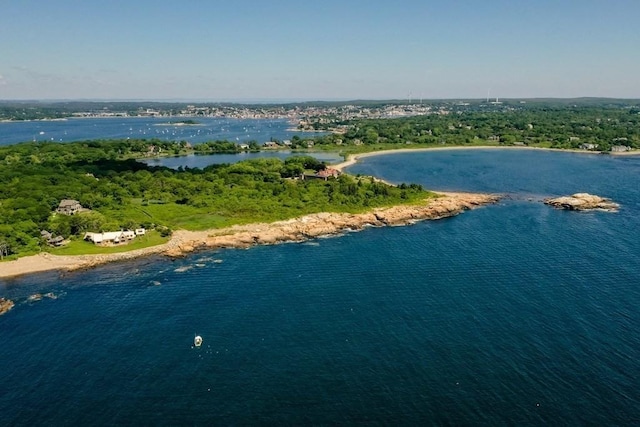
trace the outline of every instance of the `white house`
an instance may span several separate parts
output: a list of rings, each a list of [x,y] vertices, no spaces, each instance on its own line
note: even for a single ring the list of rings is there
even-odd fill
[[[623,152],[630,151],[631,149],[631,147],[623,145],[615,145],[611,147],[611,151],[614,152]]]
[[[124,242],[130,241],[136,237],[136,232],[129,230],[122,231],[98,233],[89,232],[85,233],[84,239],[92,242],[95,244],[105,244],[109,243],[118,244]]]
[[[123,239],[127,240],[131,240],[135,238],[136,236],[134,231],[128,230],[126,230],[121,232],[121,237],[120,235],[121,240]]]

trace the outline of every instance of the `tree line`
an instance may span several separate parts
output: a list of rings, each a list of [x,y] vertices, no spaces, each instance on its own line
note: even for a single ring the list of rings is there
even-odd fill
[[[271,158],[249,160],[232,164],[214,165],[201,169],[186,168],[177,170],[145,164],[127,156],[148,151],[150,146],[162,146],[168,150],[178,143],[116,140],[67,143],[32,142],[0,147],[0,241],[4,255],[33,253],[48,247],[39,234],[44,230],[66,237],[81,238],[86,231],[98,232],[143,227],[160,230],[164,233],[176,228],[197,229],[228,226],[232,224],[279,220],[322,211],[357,212],[371,208],[408,202],[427,197],[428,193],[419,186],[392,187],[368,178],[343,175],[334,180],[298,179],[304,173],[311,174],[325,168],[325,164],[310,156],[297,156],[283,160]],[[53,214],[62,199],[78,200],[89,211],[73,215]]]
[[[388,119],[363,119],[333,123],[347,128],[345,134],[333,134],[320,137],[314,141],[316,145],[360,145],[371,146],[379,144],[404,145],[410,144],[433,145],[454,145],[477,144],[508,145],[520,144],[565,149],[577,149],[589,144],[597,146],[597,151],[609,151],[614,145],[623,145],[632,148],[640,148],[640,108],[632,107],[627,108],[594,106],[575,107],[567,106],[541,107],[513,108],[504,110],[486,111],[475,109],[452,112],[436,112],[427,115]]]

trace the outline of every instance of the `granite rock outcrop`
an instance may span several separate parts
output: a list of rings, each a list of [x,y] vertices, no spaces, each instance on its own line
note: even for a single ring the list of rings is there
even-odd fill
[[[0,298],[0,315],[4,314],[10,310],[14,307],[14,303],[12,300],[4,298]]]
[[[299,242],[319,237],[360,230],[369,226],[390,226],[410,224],[421,220],[442,218],[456,215],[466,210],[497,202],[500,196],[485,194],[463,193],[440,193],[437,197],[428,199],[418,205],[404,205],[375,209],[369,212],[356,214],[344,213],[317,213],[283,221],[232,226],[227,228],[198,231],[178,230],[174,232],[170,241],[161,245],[121,253],[90,255],[62,256],[45,253],[24,257],[3,263],[0,272],[0,278],[51,270],[69,271],[90,268],[102,264],[153,255],[163,255],[175,258],[200,249],[213,248],[246,248],[257,245],[267,245],[285,242]]]
[[[564,196],[556,198],[549,198],[544,200],[545,204],[561,209],[581,211],[590,210],[594,210],[617,211],[619,207],[618,203],[613,202],[609,199],[586,193],[577,193],[570,196]]]
[[[298,218],[266,224],[255,224],[231,227],[220,231],[210,231],[204,236],[199,232],[182,231],[177,233],[173,244],[163,254],[175,257],[200,248],[245,248],[255,245],[266,245],[284,242],[297,242],[319,237],[338,234],[348,231],[357,231],[369,226],[390,226],[405,225],[428,219],[437,219],[453,216],[469,209],[498,201],[499,197],[494,195],[461,193],[448,193],[419,205],[405,205],[376,209],[370,212],[357,214],[341,213],[321,213],[308,215]]]

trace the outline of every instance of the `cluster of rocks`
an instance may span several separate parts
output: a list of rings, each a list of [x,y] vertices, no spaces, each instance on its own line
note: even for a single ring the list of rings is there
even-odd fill
[[[427,219],[437,219],[457,215],[463,211],[498,201],[498,196],[481,194],[454,193],[430,200],[422,205],[406,205],[377,209],[371,212],[358,214],[332,213],[318,213],[290,220],[266,224],[254,224],[246,226],[235,226],[224,230],[208,232],[206,236],[185,232],[177,239],[179,243],[173,245],[164,252],[167,256],[179,256],[202,247],[213,248],[244,248],[256,245],[265,245],[286,242],[296,242],[349,231],[361,230],[365,227],[374,226],[404,225]]]
[[[617,211],[619,205],[606,198],[586,193],[577,193],[570,196],[564,196],[556,198],[549,198],[544,200],[545,204],[558,208],[563,209],[580,211],[589,210],[594,210]]]
[[[11,300],[4,298],[0,298],[0,315],[4,314],[10,310],[14,307],[14,302]]]
[[[42,294],[38,293],[30,295],[27,299],[27,302],[31,303],[40,301],[44,298],[55,299],[59,298],[52,292],[47,292],[49,293]]]

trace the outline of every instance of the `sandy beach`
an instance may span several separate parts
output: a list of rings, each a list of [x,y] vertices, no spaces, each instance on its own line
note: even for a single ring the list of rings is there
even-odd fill
[[[369,157],[399,153],[423,152],[428,151],[442,151],[465,150],[533,150],[542,151],[565,152],[585,154],[601,154],[600,152],[575,149],[566,149],[548,148],[521,146],[448,146],[446,147],[405,148],[389,150],[375,151],[358,154],[352,154],[343,162],[330,166],[333,168],[341,171],[345,168],[357,163],[361,159]],[[627,156],[640,155],[640,150],[633,150],[625,152],[612,152],[607,154],[615,156]]]
[[[369,212],[357,214],[335,213],[320,213],[272,223],[259,223],[200,231],[176,230],[170,241],[162,245],[116,254],[61,256],[43,253],[0,263],[0,278],[6,278],[46,271],[70,271],[90,268],[98,265],[142,257],[156,254],[171,257],[178,257],[200,249],[235,248],[246,248],[256,245],[265,245],[289,242],[298,242],[323,236],[359,230],[369,226],[382,226],[405,225],[428,219],[438,219],[453,216],[467,210],[498,201],[498,196],[486,194],[458,193],[439,193],[440,197],[426,200],[422,205],[405,205],[375,209]]]

